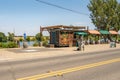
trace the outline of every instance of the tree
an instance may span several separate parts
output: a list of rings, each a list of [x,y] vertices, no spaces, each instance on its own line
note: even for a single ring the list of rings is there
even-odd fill
[[[18,40],[22,42],[23,40],[23,38],[21,38]]]
[[[42,46],[42,43],[40,42],[42,42],[44,38],[42,34],[43,33],[37,33],[35,37],[38,42],[39,46]]]
[[[43,40],[43,36],[42,33],[37,33],[35,37],[37,41],[42,41]]]
[[[119,24],[120,20],[120,4],[116,1],[118,0],[90,0],[90,3],[88,4],[88,8],[91,12],[90,17],[92,21],[92,22],[97,28],[98,29],[103,29],[108,30],[113,29],[118,31],[120,28],[120,22]]]
[[[0,32],[0,42],[6,42],[7,40],[7,39],[6,35],[2,32]]]
[[[120,3],[118,3],[117,8],[115,15],[115,20],[113,24],[114,29],[117,31],[119,31],[120,29]],[[116,22],[115,23],[115,21],[116,21]]]
[[[14,39],[14,35],[15,37],[14,33],[12,33],[8,32],[8,41],[12,41],[13,43]]]
[[[30,41],[30,37],[28,35],[26,39],[28,41]]]

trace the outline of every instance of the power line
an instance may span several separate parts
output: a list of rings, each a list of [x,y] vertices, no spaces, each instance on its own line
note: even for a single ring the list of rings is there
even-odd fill
[[[82,13],[78,11],[66,8],[58,5],[54,4],[44,1],[40,0],[35,0],[38,1],[40,3],[44,3],[44,4],[56,7],[62,9],[73,12],[74,13],[80,14],[84,15],[89,16],[88,14]]]

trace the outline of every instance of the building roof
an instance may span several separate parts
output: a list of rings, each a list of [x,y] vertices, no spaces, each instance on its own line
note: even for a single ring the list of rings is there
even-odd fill
[[[96,30],[89,30],[87,31],[91,34],[100,34],[100,32]]]
[[[110,34],[109,31],[105,30],[100,30],[99,32],[102,34]]]
[[[59,25],[54,25],[56,26],[51,26],[43,27],[39,28],[42,30],[40,31],[48,30],[46,31],[59,29],[62,30],[75,30],[84,29],[85,31],[86,27],[84,26],[71,26]]]
[[[115,31],[110,31],[109,30],[110,34],[114,34],[117,35],[119,33]]]

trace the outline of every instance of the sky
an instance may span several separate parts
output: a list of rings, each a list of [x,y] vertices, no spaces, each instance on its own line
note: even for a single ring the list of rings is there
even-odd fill
[[[14,32],[16,36],[23,35],[25,33],[30,36],[30,35],[33,36],[37,34],[40,30],[40,26],[44,27],[56,25],[66,25],[85,26],[89,26],[89,29],[93,29],[95,28],[94,25],[93,25],[89,15],[90,13],[87,7],[88,3],[89,5],[89,0],[41,0],[44,1],[57,5],[70,9],[80,12],[80,14],[79,14],[65,10],[55,7],[41,3],[35,0],[0,0],[0,32],[4,32],[7,35],[8,32]],[[45,32],[42,34],[47,35],[49,34]],[[86,14],[88,15],[83,15]]]

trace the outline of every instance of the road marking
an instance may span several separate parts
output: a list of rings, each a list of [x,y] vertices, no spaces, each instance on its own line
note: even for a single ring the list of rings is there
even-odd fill
[[[99,62],[85,65],[77,67],[65,69],[61,70],[55,71],[48,73],[41,74],[28,77],[16,79],[19,80],[36,80],[45,78],[59,75],[60,74],[64,74],[73,72],[77,71],[91,68],[104,65],[107,64],[108,64],[116,62],[120,62],[120,58],[117,58],[115,59],[104,61]]]
[[[22,50],[28,52],[34,52],[38,50],[36,50]]]

